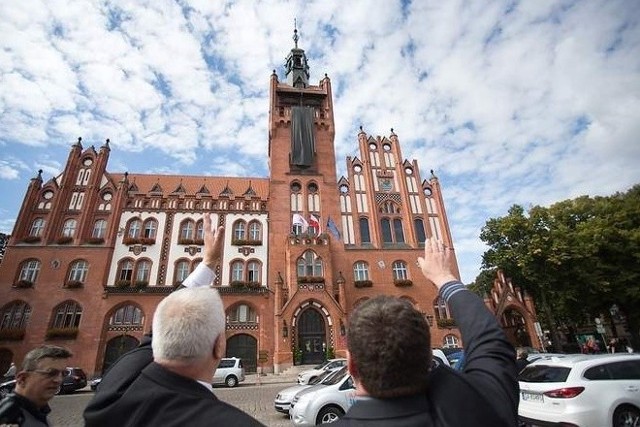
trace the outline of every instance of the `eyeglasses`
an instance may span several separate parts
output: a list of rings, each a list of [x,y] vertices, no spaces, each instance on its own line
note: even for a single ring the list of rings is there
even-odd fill
[[[48,378],[54,378],[60,375],[64,377],[69,375],[71,370],[67,369],[63,369],[61,370],[53,368],[51,369],[36,369],[29,371],[31,372],[35,372],[47,377]]]

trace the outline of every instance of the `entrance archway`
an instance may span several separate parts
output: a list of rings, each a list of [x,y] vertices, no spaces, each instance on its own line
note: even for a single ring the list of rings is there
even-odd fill
[[[106,372],[113,363],[123,354],[131,350],[139,345],[138,339],[129,335],[121,335],[111,339],[107,342],[103,364],[102,373]]]
[[[314,308],[308,308],[300,314],[297,325],[298,343],[298,348],[302,350],[302,364],[317,364],[321,363],[325,360],[326,340],[326,336],[325,321],[321,313]]]
[[[508,339],[515,347],[531,347],[532,342],[527,331],[526,321],[521,313],[514,309],[507,309],[503,315],[503,328]]]
[[[257,372],[257,340],[253,336],[246,334],[238,334],[229,338],[227,341],[226,357],[236,357],[241,358],[245,371],[250,373]]]

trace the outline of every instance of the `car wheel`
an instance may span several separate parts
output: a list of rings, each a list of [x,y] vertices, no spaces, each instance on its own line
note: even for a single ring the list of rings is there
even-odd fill
[[[231,388],[236,386],[238,383],[238,381],[236,377],[232,375],[225,379],[225,382],[226,386]]]
[[[624,405],[616,409],[613,416],[613,427],[631,427],[640,425],[640,410],[633,406],[628,405]]]
[[[339,407],[331,406],[322,409],[319,413],[316,421],[316,425],[321,424],[332,423],[336,421],[345,414]]]

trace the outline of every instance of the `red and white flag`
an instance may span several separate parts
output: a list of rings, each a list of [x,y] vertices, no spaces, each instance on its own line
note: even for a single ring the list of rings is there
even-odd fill
[[[321,226],[319,220],[315,215],[311,214],[309,217],[309,222],[308,220],[309,227],[311,227],[315,229],[317,234],[321,234]]]

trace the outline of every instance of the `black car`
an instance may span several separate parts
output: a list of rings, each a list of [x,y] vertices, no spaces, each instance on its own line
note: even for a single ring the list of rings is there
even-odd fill
[[[68,373],[63,379],[59,393],[62,394],[66,393],[70,393],[83,388],[87,386],[87,378],[85,372],[81,368],[77,367],[68,367]]]
[[[16,383],[16,381],[17,380],[14,379],[0,383],[0,399],[2,399],[3,398],[14,390]]]

